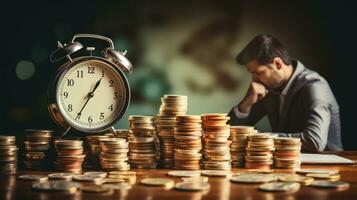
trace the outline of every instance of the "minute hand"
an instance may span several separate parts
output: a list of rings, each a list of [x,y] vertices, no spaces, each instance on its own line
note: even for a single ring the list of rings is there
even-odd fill
[[[87,97],[88,97],[85,103],[81,109],[79,113],[77,113],[77,115],[76,119],[79,119],[83,110],[86,106],[89,101],[94,95],[95,90],[97,89],[100,84],[102,78],[100,78],[96,83],[95,87],[93,89],[88,95]]]

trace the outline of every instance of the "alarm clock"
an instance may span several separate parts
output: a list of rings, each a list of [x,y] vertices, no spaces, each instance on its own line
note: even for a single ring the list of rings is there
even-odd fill
[[[126,51],[121,52],[115,50],[112,40],[104,36],[92,34],[76,34],[68,44],[62,44],[58,42],[58,47],[50,56],[51,63],[55,63],[63,59],[67,59],[65,63],[60,66],[52,79],[48,89],[48,98],[49,102],[48,106],[49,112],[54,122],[65,130],[63,136],[72,129],[86,133],[97,133],[109,130],[115,131],[114,125],[124,114],[129,106],[130,98],[130,90],[129,83],[125,74],[131,74],[133,70],[131,62],[125,57]],[[90,55],[72,58],[71,54],[78,52],[84,49],[82,44],[78,41],[79,37],[91,41],[95,39],[104,41],[109,45],[101,51],[101,56],[92,56],[92,52],[96,47],[85,47],[90,51]]]

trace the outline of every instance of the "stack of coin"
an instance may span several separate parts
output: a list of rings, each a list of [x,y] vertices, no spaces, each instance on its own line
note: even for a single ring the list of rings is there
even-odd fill
[[[188,98],[187,96],[177,95],[163,95],[165,96],[161,98],[162,105],[161,103],[159,114],[160,112],[160,115],[166,116],[185,115],[187,111],[188,100]]]
[[[197,115],[181,115],[176,117],[176,123],[174,137],[175,138],[174,145],[174,163],[175,169],[192,170],[196,170],[200,169],[200,163],[202,156],[201,151],[202,147],[202,143],[201,139],[202,135],[201,116]]]
[[[27,169],[50,169],[52,168],[51,164],[53,163],[53,159],[54,155],[53,150],[53,131],[49,130],[39,130],[27,129],[24,142],[24,167]]]
[[[262,134],[257,134],[249,135],[248,138],[248,143],[246,149],[247,154],[245,157],[245,167],[251,169],[270,169],[273,163],[274,140],[274,136],[270,134],[266,133],[260,133]]]
[[[128,161],[128,156],[129,148],[128,143],[125,139],[121,138],[108,138],[104,139],[100,139],[100,150],[101,148],[100,157],[100,163],[102,167],[102,169],[107,170],[117,170],[122,171],[129,170],[130,166],[127,161]]]
[[[248,136],[253,134],[257,132],[252,126],[231,126],[230,129],[230,139],[232,142],[230,148],[232,160],[232,166],[235,167],[243,167],[245,162],[246,151],[247,141]]]
[[[173,168],[174,164],[174,136],[175,120],[175,116],[180,115],[185,115],[187,111],[188,100],[187,96],[177,95],[164,95],[161,99],[162,105],[161,103],[159,114],[156,118],[156,125],[159,139],[160,143],[160,167],[167,168]]]
[[[80,173],[82,170],[82,164],[84,160],[85,156],[83,153],[83,150],[82,141],[78,140],[55,140],[55,146],[57,153],[57,161],[55,162],[55,166],[56,170],[61,171],[77,173]]]
[[[129,134],[128,138],[129,142],[129,162],[132,168],[157,168],[157,161],[158,153],[157,155],[158,140],[156,134],[156,128],[154,122],[154,117],[150,116],[142,116],[134,115],[129,117]]]
[[[18,149],[15,143],[16,139],[15,136],[8,136],[0,135],[0,173],[3,174],[12,174],[16,173],[17,167],[17,151]]]
[[[85,159],[84,164],[84,168],[89,169],[98,169],[100,168],[99,161],[100,144],[99,141],[100,139],[104,139],[109,138],[109,136],[103,135],[93,135],[89,136],[86,136],[85,139],[85,143],[84,148],[86,156]]]
[[[230,147],[231,141],[229,140],[230,132],[230,126],[226,124],[229,118],[226,114],[221,114],[217,113],[215,114],[206,114],[202,115],[202,122],[203,132],[204,140],[203,138],[204,146],[204,158],[203,165],[204,169],[219,170],[231,170],[231,160]]]
[[[274,139],[275,146],[274,163],[275,167],[277,168],[292,169],[296,169],[300,168],[301,161],[300,160],[300,155],[301,145],[300,138],[293,138],[279,137]]]
[[[156,124],[157,132],[159,138],[160,144],[160,167],[167,168],[173,168],[174,164],[174,134],[176,117],[174,116],[168,116],[158,115],[155,120]]]

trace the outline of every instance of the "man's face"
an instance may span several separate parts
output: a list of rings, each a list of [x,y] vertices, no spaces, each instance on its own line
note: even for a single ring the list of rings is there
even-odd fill
[[[256,59],[254,59],[246,65],[247,70],[251,73],[252,77],[252,81],[257,82],[262,84],[268,89],[279,89],[282,85],[283,76],[274,63],[267,65],[263,65],[259,63]]]

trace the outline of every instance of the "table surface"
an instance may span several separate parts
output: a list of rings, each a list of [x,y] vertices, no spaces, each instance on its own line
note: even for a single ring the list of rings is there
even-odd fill
[[[124,191],[115,191],[111,194],[89,193],[78,191],[72,194],[55,192],[49,192],[35,191],[31,189],[32,182],[16,179],[19,174],[47,174],[52,172],[36,171],[20,171],[15,175],[2,175],[0,179],[0,199],[18,199],[25,200],[34,199],[38,200],[55,199],[67,200],[71,199],[75,200],[80,199],[93,199],[97,200],[104,199],[145,199],[150,200],[154,199],[187,200],[212,199],[218,200],[235,199],[241,199],[246,200],[259,199],[272,200],[276,199],[283,200],[310,199],[308,200],[325,200],[330,199],[339,200],[346,199],[350,200],[357,199],[357,167],[354,165],[302,165],[302,168],[327,169],[335,169],[340,171],[342,181],[346,181],[350,183],[349,189],[341,191],[333,189],[323,189],[306,186],[301,186],[299,191],[292,193],[270,192],[259,191],[257,188],[260,184],[243,184],[233,183],[225,178],[216,178],[210,177],[209,180],[211,187],[208,192],[188,192],[141,185],[139,183],[142,178],[153,177],[169,177],[166,175],[169,170],[163,169],[134,169],[137,173],[137,182],[130,190]],[[338,155],[357,161],[357,151],[346,151],[344,152],[328,152]],[[232,172],[243,172],[247,169],[239,168],[233,168]],[[275,169],[274,172],[288,172],[288,171]],[[171,178],[176,182],[180,180],[179,178]]]

